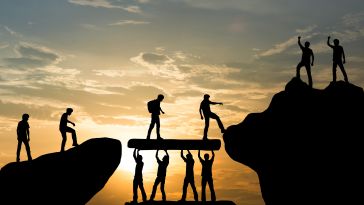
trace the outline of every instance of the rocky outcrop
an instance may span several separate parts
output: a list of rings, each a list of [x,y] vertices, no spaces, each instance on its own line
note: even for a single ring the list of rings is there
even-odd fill
[[[118,140],[106,138],[89,139],[77,147],[70,149],[62,153],[52,153],[41,156],[31,162],[11,163],[3,167],[0,171],[0,205],[21,205],[25,204],[56,205],[84,205],[99,191],[103,188],[106,183],[118,166],[121,158],[121,144]]]
[[[225,148],[231,158],[250,167],[258,173],[263,199],[267,205],[298,204],[364,204],[362,197],[362,188],[364,171],[362,167],[363,156],[364,104],[364,94],[362,88],[341,81],[331,84],[323,90],[311,89],[299,79],[294,78],[286,85],[285,90],[275,95],[265,112],[249,114],[240,124],[229,127],[224,134]]]

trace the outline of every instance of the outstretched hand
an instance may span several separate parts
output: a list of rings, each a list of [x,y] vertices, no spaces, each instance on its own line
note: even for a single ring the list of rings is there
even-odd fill
[[[301,38],[301,36],[298,36],[299,41]]]
[[[328,39],[332,38],[330,37],[332,36],[328,36]]]
[[[201,118],[202,121],[204,119],[202,115]]]
[[[161,110],[162,114],[166,114],[164,113],[166,112],[162,111]]]

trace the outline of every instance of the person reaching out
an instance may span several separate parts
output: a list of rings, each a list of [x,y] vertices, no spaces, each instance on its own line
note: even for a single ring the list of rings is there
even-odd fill
[[[300,79],[300,68],[304,66],[305,66],[307,73],[309,84],[309,85],[311,88],[313,87],[311,71],[311,66],[315,65],[314,64],[314,56],[313,51],[309,48],[310,46],[310,42],[306,41],[304,46],[303,47],[300,40],[301,38],[302,37],[298,36],[298,44],[300,48],[302,51],[302,57],[300,63],[297,65],[296,70],[296,77]],[[311,60],[312,57],[312,62]]]
[[[213,102],[209,100],[210,96],[211,95],[206,94],[205,93],[204,98],[200,105],[199,112],[202,120],[205,119],[205,126],[204,131],[203,140],[207,140],[207,135],[209,127],[210,118],[215,119],[217,119],[216,120],[221,131],[221,133],[225,133],[225,129],[219,117],[219,116],[212,112],[211,111],[210,104],[214,105],[216,104],[223,105],[223,103],[221,102]],[[203,116],[202,114],[203,112]]]

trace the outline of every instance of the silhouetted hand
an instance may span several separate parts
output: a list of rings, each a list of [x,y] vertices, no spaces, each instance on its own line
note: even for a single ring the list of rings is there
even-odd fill
[[[202,115],[201,118],[202,121],[204,119]]]
[[[298,40],[302,39],[301,38],[301,36],[298,36]]]
[[[311,62],[311,66],[314,66],[313,62],[312,64]]]
[[[328,36],[328,39],[332,38],[330,37],[332,36]]]
[[[165,115],[165,112],[161,111],[163,115],[164,113]]]
[[[75,123],[71,123],[73,124],[74,127],[75,125]]]

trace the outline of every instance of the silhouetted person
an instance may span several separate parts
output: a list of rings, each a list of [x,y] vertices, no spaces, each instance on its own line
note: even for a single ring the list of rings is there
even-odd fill
[[[219,102],[213,102],[209,100],[210,96],[207,94],[204,95],[204,100],[201,102],[199,110],[202,121],[205,117],[205,124],[203,140],[207,140],[207,135],[209,127],[210,118],[215,119],[216,119],[217,122],[220,129],[221,129],[221,133],[225,133],[225,129],[219,117],[215,113],[211,112],[210,105],[211,104],[213,105],[218,104],[223,105],[223,103]],[[202,114],[203,111],[203,116]]]
[[[161,183],[160,187],[162,195],[162,200],[165,201],[166,201],[166,196],[164,188],[165,186],[165,181],[166,173],[169,162],[169,156],[167,151],[165,149],[166,154],[161,161],[158,157],[158,154],[159,150],[157,150],[156,155],[155,154],[158,164],[158,168],[157,177],[155,180],[153,187],[152,193],[150,199],[150,201],[153,201],[155,197],[157,187],[159,183]]]
[[[159,116],[161,111],[164,115],[164,111],[161,109],[160,104],[163,101],[164,97],[163,95],[159,94],[157,98],[153,100],[148,102],[148,109],[151,114],[151,122],[148,130],[147,139],[150,139],[150,136],[155,124],[156,124],[156,127],[157,139],[162,139],[160,135],[160,120]]]
[[[74,127],[75,125],[76,124],[68,120],[68,116],[69,116],[72,114],[73,110],[72,108],[67,108],[66,111],[66,113],[63,113],[60,120],[59,129],[61,133],[62,137],[61,152],[65,151],[64,150],[67,138],[67,132],[72,133],[73,146],[78,146],[76,132],[74,129],[67,126],[67,123],[71,123]]]
[[[28,161],[32,161],[31,153],[29,144],[30,138],[30,134],[29,129],[30,127],[28,122],[29,116],[29,115],[25,113],[25,114],[22,115],[22,119],[23,120],[19,121],[17,128],[17,141],[18,139],[17,154],[16,161],[19,162],[20,160],[20,155],[21,147],[22,143],[24,143],[26,150],[28,158]]]
[[[315,65],[314,64],[314,56],[313,51],[309,48],[310,46],[310,42],[306,41],[304,46],[303,47],[300,41],[301,37],[299,35],[298,40],[298,44],[302,51],[302,57],[300,63],[297,65],[296,70],[296,77],[300,79],[300,68],[304,66],[305,66],[307,73],[309,84],[309,85],[311,88],[313,87],[311,71],[311,66]],[[312,60],[311,62],[311,58],[312,56]]]
[[[202,165],[202,174],[201,172],[202,180],[202,185],[201,183],[202,189],[202,195],[201,199],[203,203],[204,202],[206,201],[206,185],[208,182],[211,193],[211,201],[216,201],[216,197],[214,189],[212,174],[212,167],[215,155],[213,151],[212,152],[212,156],[210,160],[209,158],[209,154],[205,154],[203,160],[200,155],[200,151],[199,149],[198,156]]]
[[[183,192],[182,196],[181,201],[185,201],[186,199],[187,190],[188,184],[190,184],[193,190],[194,196],[195,201],[198,201],[198,194],[195,186],[194,175],[194,164],[195,162],[192,155],[188,149],[188,155],[187,153],[186,158],[183,154],[183,150],[181,150],[181,156],[184,161],[186,164],[186,175],[184,181],[183,188]]]
[[[144,164],[143,161],[143,157],[139,154],[139,150],[134,149],[133,156],[136,163],[135,173],[133,183],[133,202],[137,202],[138,196],[138,187],[140,188],[142,195],[143,202],[145,202],[147,200],[146,195],[143,184],[143,177],[142,172]]]
[[[337,66],[339,66],[343,74],[345,82],[349,83],[347,75],[344,68],[344,64],[346,63],[345,59],[345,55],[343,47],[339,45],[339,41],[338,39],[334,39],[334,45],[331,45],[330,42],[330,36],[328,36],[327,43],[327,45],[333,49],[333,82],[336,82],[336,70]]]

